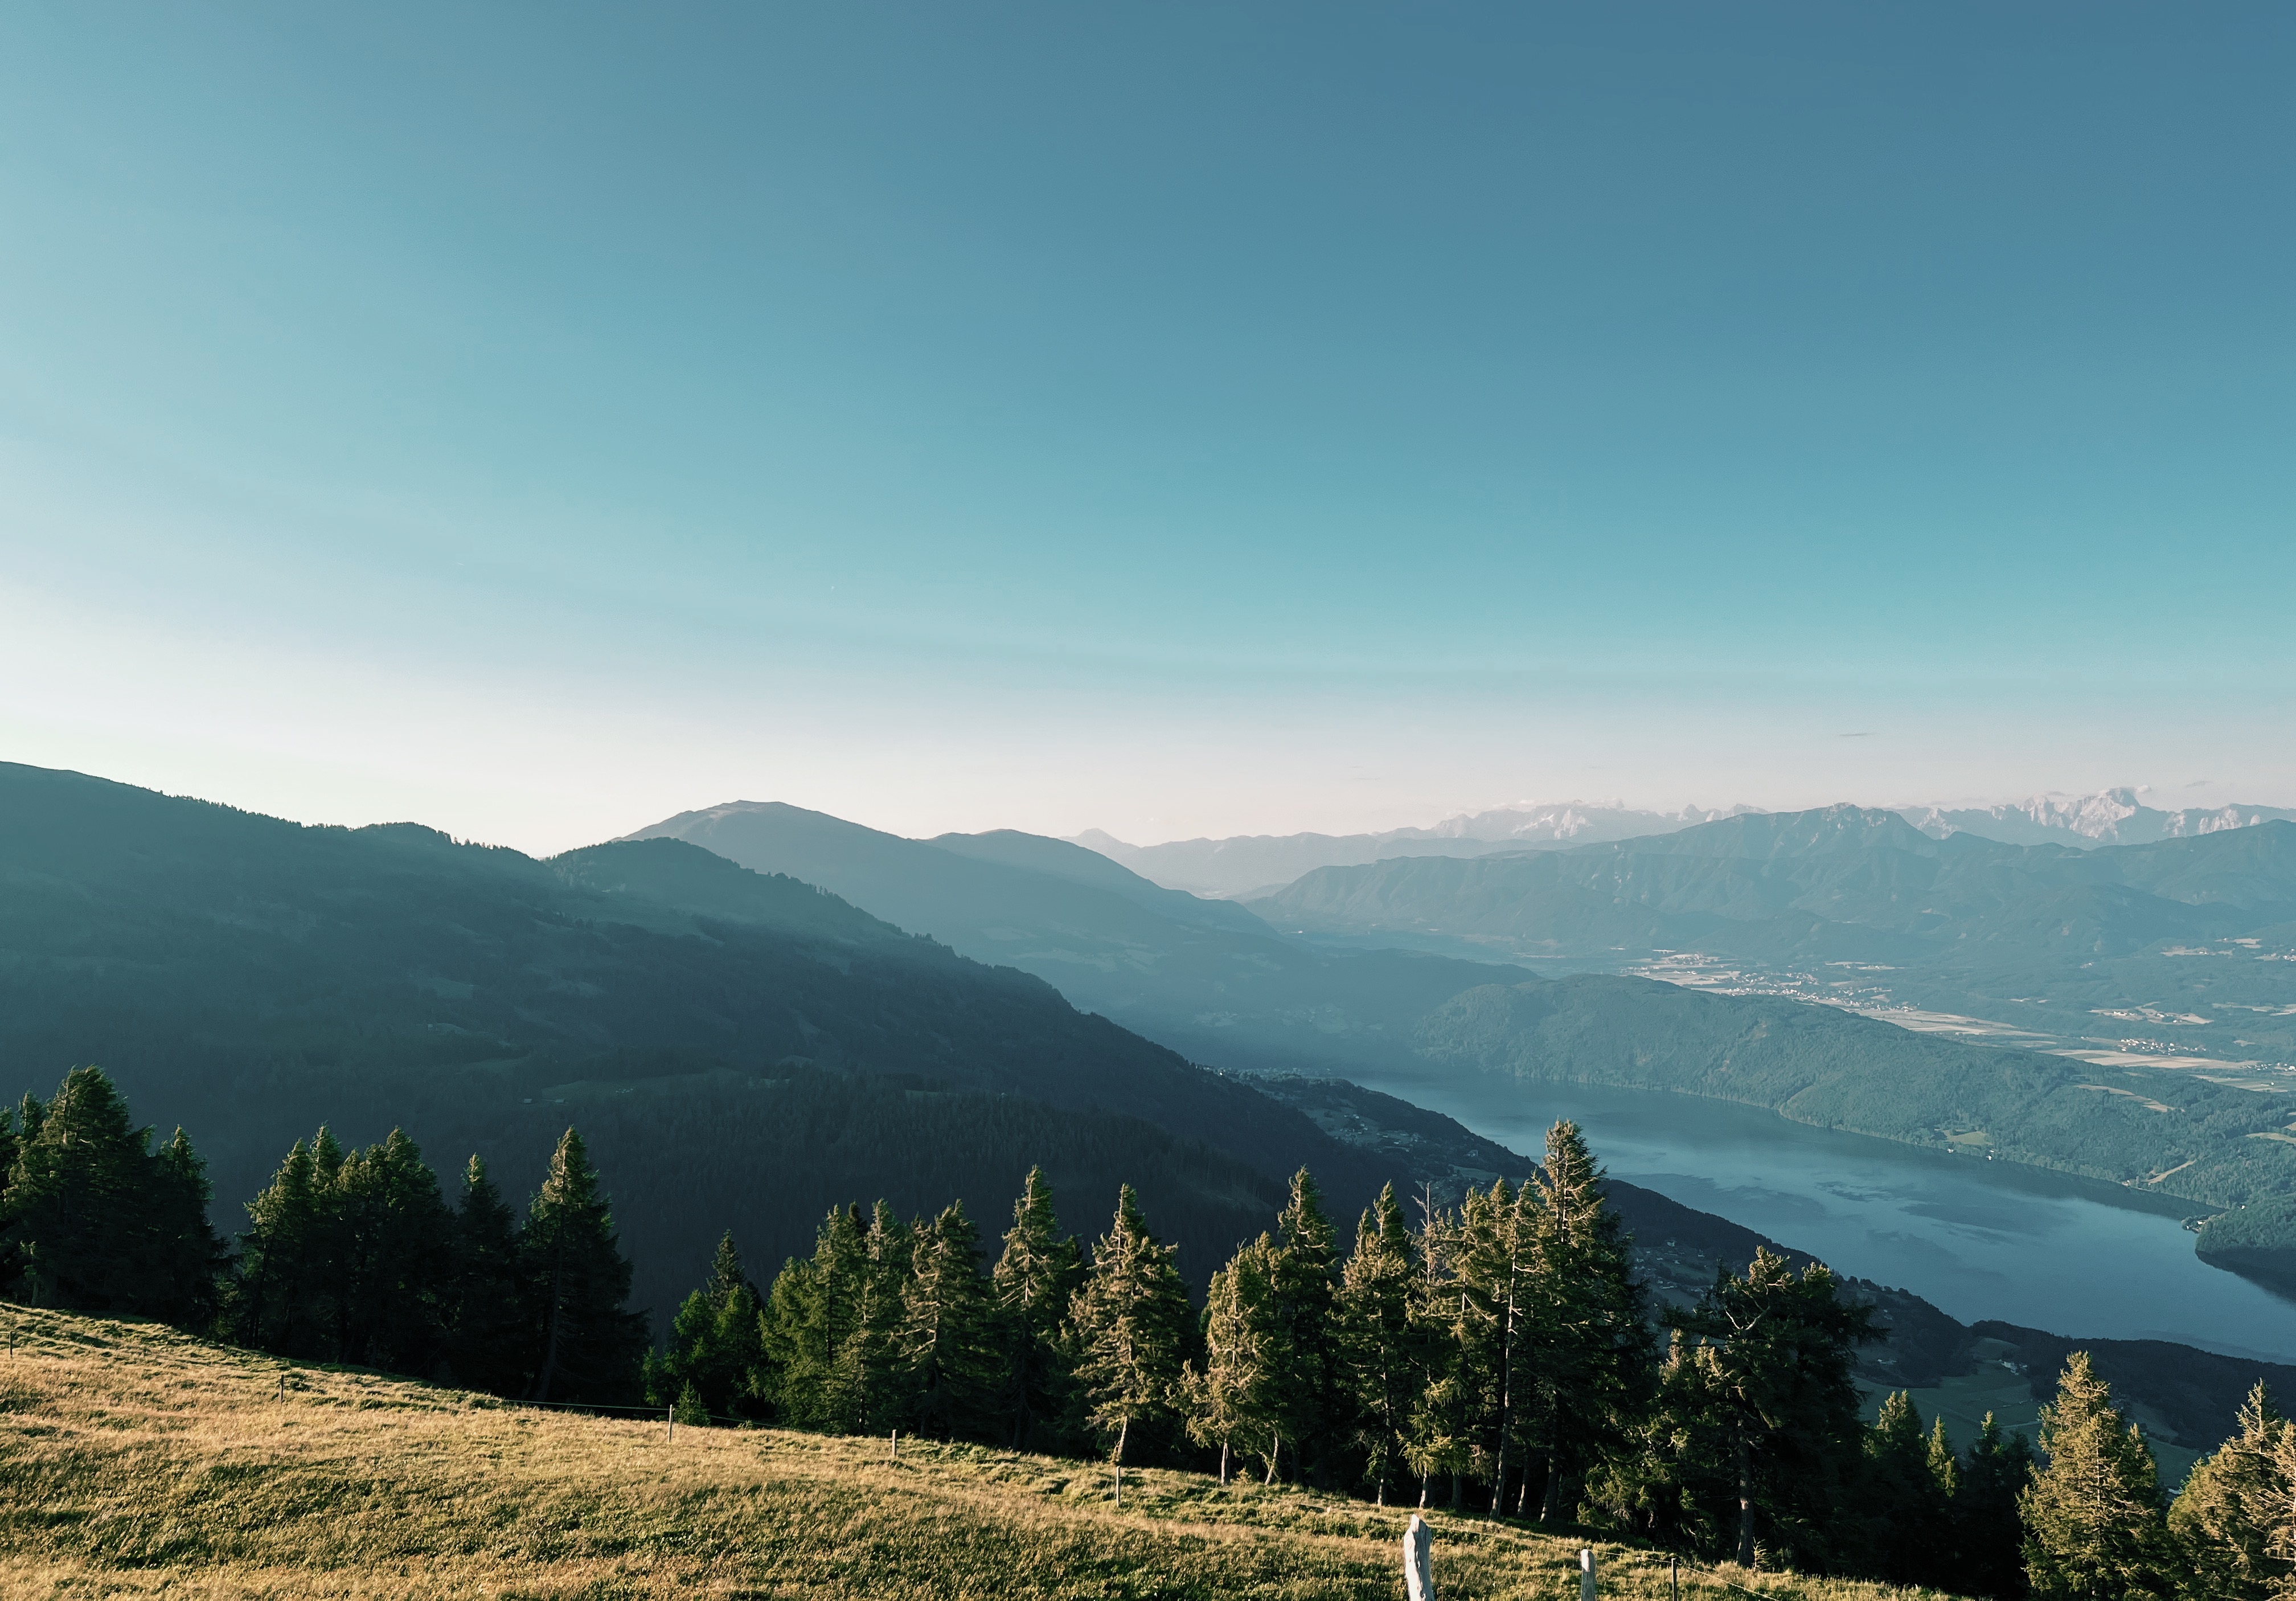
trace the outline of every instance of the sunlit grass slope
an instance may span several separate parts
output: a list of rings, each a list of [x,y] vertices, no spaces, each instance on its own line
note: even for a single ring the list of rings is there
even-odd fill
[[[1406,1515],[1289,1489],[1234,1485],[1178,1471],[1129,1473],[1119,1512],[1104,1466],[976,1448],[906,1444],[894,1463],[883,1441],[834,1440],[781,1431],[709,1431],[548,1413],[355,1371],[307,1367],[204,1344],[159,1327],[0,1306],[0,1590],[12,1597],[1390,1597],[1401,1595],[1398,1539]],[[1443,1597],[1575,1597],[1577,1541],[1437,1513],[1437,1584]],[[1603,1547],[1605,1595],[1667,1596],[1664,1558]],[[1762,1592],[1855,1601],[1883,1595],[1877,1588],[1731,1573]],[[1720,1581],[1685,1572],[1685,1597],[1724,1601]]]

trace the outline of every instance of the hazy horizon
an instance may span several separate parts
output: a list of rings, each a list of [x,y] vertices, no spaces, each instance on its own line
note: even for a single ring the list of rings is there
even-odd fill
[[[368,13],[186,6],[119,20],[86,8],[20,9],[1,22],[0,754],[314,821],[423,820],[463,835],[552,851],[734,797],[780,799],[910,835],[1004,826],[1135,841],[1416,826],[1509,796],[1620,795],[1646,808],[1895,803],[2151,785],[2163,804],[2296,805],[2296,549],[2290,209],[2296,16],[2276,7],[1531,9],[1245,8],[881,10],[490,12],[421,4]]]

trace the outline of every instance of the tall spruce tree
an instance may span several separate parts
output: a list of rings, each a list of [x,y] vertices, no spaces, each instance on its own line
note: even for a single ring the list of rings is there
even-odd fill
[[[676,1314],[665,1352],[646,1354],[644,1366],[647,1398],[652,1404],[672,1408],[691,1398],[681,1420],[694,1421],[752,1415],[758,1407],[752,1392],[763,1357],[761,1332],[762,1300],[745,1273],[734,1236],[728,1231],[718,1244],[709,1284],[690,1294]]]
[[[309,1147],[299,1139],[295,1142],[269,1185],[246,1205],[250,1226],[242,1236],[238,1268],[227,1310],[227,1324],[233,1338],[244,1345],[289,1357],[315,1358],[332,1321],[319,1278],[316,1249],[323,1199]]]
[[[1204,1354],[1184,1370],[1181,1383],[1187,1433],[1201,1445],[1218,1448],[1220,1483],[1227,1484],[1233,1454],[1259,1457],[1268,1482],[1275,1477],[1285,1429],[1299,1413],[1283,1392],[1291,1375],[1280,1352],[1292,1330],[1277,1293],[1282,1254],[1267,1234],[1243,1246],[1210,1281],[1204,1319]]]
[[[832,1392],[840,1425],[846,1432],[865,1434],[882,1433],[906,1421],[911,1400],[899,1340],[906,1314],[904,1293],[913,1269],[914,1234],[886,1201],[880,1199],[873,1209],[851,1288],[853,1316],[845,1341],[832,1359]]]
[[[1959,1465],[1952,1498],[1953,1546],[1957,1560],[1956,1588],[2003,1601],[2021,1601],[2026,1593],[2020,1500],[2034,1469],[2030,1447],[2022,1434],[2003,1431],[1989,1411]]]
[[[2069,1359],[2053,1402],[2040,1408],[2040,1441],[2044,1462],[2021,1496],[2026,1567],[2030,1592],[2039,1601],[2120,1601],[2170,1595],[2178,1588],[2154,1460],[2138,1429],[2122,1419],[2086,1351],[2075,1351]]]
[[[451,1274],[446,1302],[446,1366],[455,1383],[498,1395],[521,1396],[529,1389],[540,1353],[535,1322],[528,1306],[514,1213],[488,1176],[484,1161],[473,1154],[466,1164],[461,1197],[453,1219],[449,1248]]]
[[[901,1325],[898,1337],[898,1359],[905,1369],[911,1427],[933,1438],[978,1438],[988,1431],[1000,1383],[989,1286],[980,1270],[978,1232],[957,1202],[914,1231],[911,1275],[903,1288]]]
[[[133,1128],[126,1101],[100,1068],[72,1069],[45,1105],[26,1096],[0,1212],[0,1260],[13,1266],[13,1284],[0,1288],[31,1305],[148,1317],[190,1324],[203,1323],[221,1247],[204,1219],[204,1172],[182,1134],[157,1154],[151,1149],[152,1129]]]
[[[1287,1203],[1279,1216],[1270,1267],[1271,1310],[1277,1323],[1277,1338],[1266,1354],[1275,1375],[1279,1443],[1270,1465],[1271,1482],[1287,1443],[1300,1477],[1329,1477],[1346,1428],[1345,1392],[1340,1383],[1335,1312],[1339,1266],[1335,1231],[1324,1211],[1320,1190],[1305,1167],[1294,1173]]]
[[[1071,1390],[1067,1334],[1067,1316],[1083,1272],[1076,1241],[1060,1232],[1052,1192],[1040,1168],[1031,1167],[991,1277],[1003,1353],[1004,1408],[1014,1449],[1065,1444]]]
[[[1412,1237],[1390,1183],[1358,1221],[1355,1248],[1344,1268],[1336,1315],[1341,1372],[1347,1389],[1353,1443],[1362,1460],[1377,1504],[1384,1507],[1390,1481],[1406,1469],[1405,1447],[1414,1401],[1420,1388],[1416,1338],[1411,1312],[1416,1270]]]
[[[1162,1244],[1150,1233],[1131,1186],[1122,1186],[1111,1229],[1097,1244],[1071,1314],[1079,1348],[1077,1376],[1087,1404],[1089,1423],[1111,1443],[1119,1502],[1124,1454],[1135,1431],[1162,1424],[1175,1416],[1190,1310],[1186,1291],[1173,1262],[1175,1248]]]
[[[556,1146],[545,1183],[535,1197],[519,1242],[529,1303],[537,1319],[540,1351],[529,1399],[612,1403],[635,1399],[639,1391],[641,1358],[647,1342],[644,1317],[625,1310],[631,1282],[631,1266],[620,1254],[607,1201],[578,1133],[570,1128]]]
[[[1631,1241],[1604,1196],[1604,1177],[1575,1123],[1565,1121],[1547,1131],[1545,1168],[1538,1178],[1529,1400],[1525,1408],[1529,1447],[1540,1460],[1538,1517],[1548,1520],[1566,1510],[1575,1489],[1595,1466],[1624,1449],[1629,1424],[1649,1400],[1654,1360],[1645,1293],[1634,1273]],[[1526,1475],[1524,1512],[1532,1482]]]
[[[2242,1404],[2234,1436],[2195,1465],[2169,1509],[2169,1526],[2186,1564],[2185,1593],[2196,1601],[2268,1601],[2296,1588],[2296,1431],[2277,1412],[2263,1383],[2259,1380]]]

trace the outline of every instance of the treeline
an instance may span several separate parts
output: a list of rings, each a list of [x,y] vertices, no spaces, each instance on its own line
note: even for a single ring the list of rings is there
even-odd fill
[[[284,1357],[371,1367],[530,1400],[636,1402],[647,1334],[644,1317],[627,1310],[632,1268],[620,1253],[604,1194],[578,1132],[566,1131],[523,1218],[512,1211],[474,1156],[452,1206],[413,1142],[398,1131],[369,1149],[346,1152],[325,1129],[292,1146],[271,1184],[246,1207],[250,1225],[232,1253],[207,1221],[211,1193],[203,1165],[181,1129],[155,1153],[150,1129],[134,1128],[126,1102],[100,1069],[76,1068],[46,1104],[28,1096],[14,1115],[0,1109],[0,1293],[35,1305],[147,1317]]]
[[[1089,1252],[1062,1231],[1041,1172],[1031,1172],[993,1264],[962,1205],[905,1222],[889,1207],[838,1209],[761,1292],[726,1237],[709,1282],[679,1308],[665,1350],[648,1349],[598,1177],[571,1129],[521,1219],[472,1160],[452,1204],[406,1137],[346,1152],[325,1131],[291,1148],[232,1253],[208,1227],[205,1173],[181,1131],[157,1150],[101,1071],[85,1068],[0,1125],[0,1291],[33,1303],[152,1317],[287,1356],[376,1367],[524,1398],[608,1403],[644,1397],[692,1424],[755,1422],[846,1433],[912,1433],[1059,1453],[1105,1452],[1117,1468],[1154,1460],[1472,1513],[1595,1526],[1706,1556],[2041,1601],[2279,1601],[2296,1590],[2296,1432],[2258,1386],[2230,1439],[2168,1504],[2145,1442],[2079,1352],[2041,1415],[2039,1457],[1991,1418],[1961,1453],[1899,1393],[1865,1425],[1851,1374],[1857,1347],[1882,1335],[1823,1265],[1798,1273],[1769,1252],[1653,1321],[1593,1158],[1572,1124],[1550,1130],[1543,1171],[1407,1214],[1390,1187],[1363,1215],[1345,1253],[1309,1174],[1300,1172],[1274,1225],[1216,1272],[1199,1308],[1128,1187]]]

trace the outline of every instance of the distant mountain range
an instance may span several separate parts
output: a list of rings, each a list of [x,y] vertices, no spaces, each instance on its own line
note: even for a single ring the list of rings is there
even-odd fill
[[[2120,853],[1928,838],[1895,813],[1839,808],[1802,814],[1748,814],[1636,841],[1457,859],[1420,857],[1320,870],[1250,908],[1172,896],[1071,843],[1008,834],[909,841],[783,804],[740,802],[680,815],[641,833],[682,838],[757,870],[800,877],[974,957],[1038,975],[1068,998],[1189,1057],[1223,1069],[1364,1078],[1392,1086],[1492,1072],[1523,1082],[1583,1081],[1680,1091],[1758,1104],[1821,1127],[2018,1160],[2225,1203],[2296,1190],[2296,1137],[2283,1143],[2281,1100],[2207,1073],[2171,1073],[2141,1055],[2107,1063],[1969,1044],[1794,998],[1697,990],[1617,971],[1664,948],[1729,939],[1774,956],[1823,950],[1845,984],[1871,984],[1870,968],[1957,947],[1952,928],[1981,907],[1990,873],[2003,905],[1967,951],[1975,974],[2028,997],[2054,983],[2080,1014],[2118,995],[2091,945],[2202,934],[2274,916],[2289,824],[2165,843],[2142,869],[2118,866]],[[2223,958],[2185,965],[2260,1007],[2287,969]],[[1505,959],[1570,951],[1606,970],[1546,979]],[[2296,1023],[2229,1011],[2265,1032]]]
[[[1119,1180],[1131,1179],[1193,1279],[1267,1225],[1293,1166],[1312,1166],[1343,1219],[1385,1179],[1450,1190],[1522,1164],[1450,1121],[1335,1078],[1350,1060],[1444,1075],[1632,1083],[1774,1106],[1791,1119],[1925,1144],[1981,1138],[1998,1154],[2120,1178],[2187,1162],[2180,1190],[2234,1197],[2295,1190],[2296,1158],[2247,1096],[2202,1083],[2157,1108],[2135,1074],[2013,1050],[1979,1050],[1829,1009],[1598,973],[1551,981],[1506,965],[1387,950],[1335,951],[1278,934],[1244,908],[1176,895],[1068,843],[1012,833],[907,841],[787,807],[735,804],[674,817],[647,834],[540,861],[411,825],[314,828],[66,773],[0,764],[0,1095],[45,1091],[78,1062],[111,1069],[144,1119],[186,1125],[210,1162],[226,1227],[292,1141],[324,1120],[353,1144],[403,1123],[442,1170],[479,1151],[513,1195],[531,1186],[558,1129],[578,1121],[608,1181],[643,1302],[661,1314],[704,1272],[709,1243],[729,1225],[757,1262],[802,1251],[826,1206],[882,1195],[910,1212],[962,1195],[988,1236],[1031,1162],[1050,1170],[1070,1227],[1095,1227]],[[1883,815],[1729,819],[1679,853],[1690,861],[1787,863],[1933,842]],[[1627,1185],[1613,1187],[1660,1287],[1680,1295],[1751,1246],[1746,1230]],[[2033,1331],[1963,1327],[1909,1295],[1874,1288],[1900,1336],[1874,1359],[1879,1382],[1928,1383]],[[2130,1379],[2202,1445],[2248,1377],[2184,1347],[2128,1345]],[[943,940],[1018,958],[988,966],[813,883],[726,858],[796,858],[938,923]],[[1309,1064],[1305,1080],[1223,1075],[1069,1002],[1087,994],[1236,1065]],[[2204,854],[2149,879],[2233,905],[2271,864]],[[2292,829],[2179,842],[2179,848],[2279,850]],[[1063,997],[1014,965],[1059,976]]]
[[[1741,806],[1717,811],[1691,807],[1674,813],[1634,809],[1620,802],[1572,802],[1500,809],[1456,817],[1432,826],[1340,836],[1314,833],[1189,840],[1147,846],[1133,846],[1096,829],[1074,836],[1072,842],[1095,850],[1160,885],[1204,896],[1240,899],[1263,898],[1319,866],[1359,866],[1401,857],[1475,857],[1512,850],[1556,849],[1666,833],[1755,810]],[[2062,843],[2085,848],[2190,837],[2276,820],[2296,820],[2296,810],[2244,804],[2161,810],[2145,805],[2136,790],[2117,789],[2084,796],[2046,795],[1988,807],[1917,806],[1891,809],[1933,839],[1960,833],[2010,843]]]

